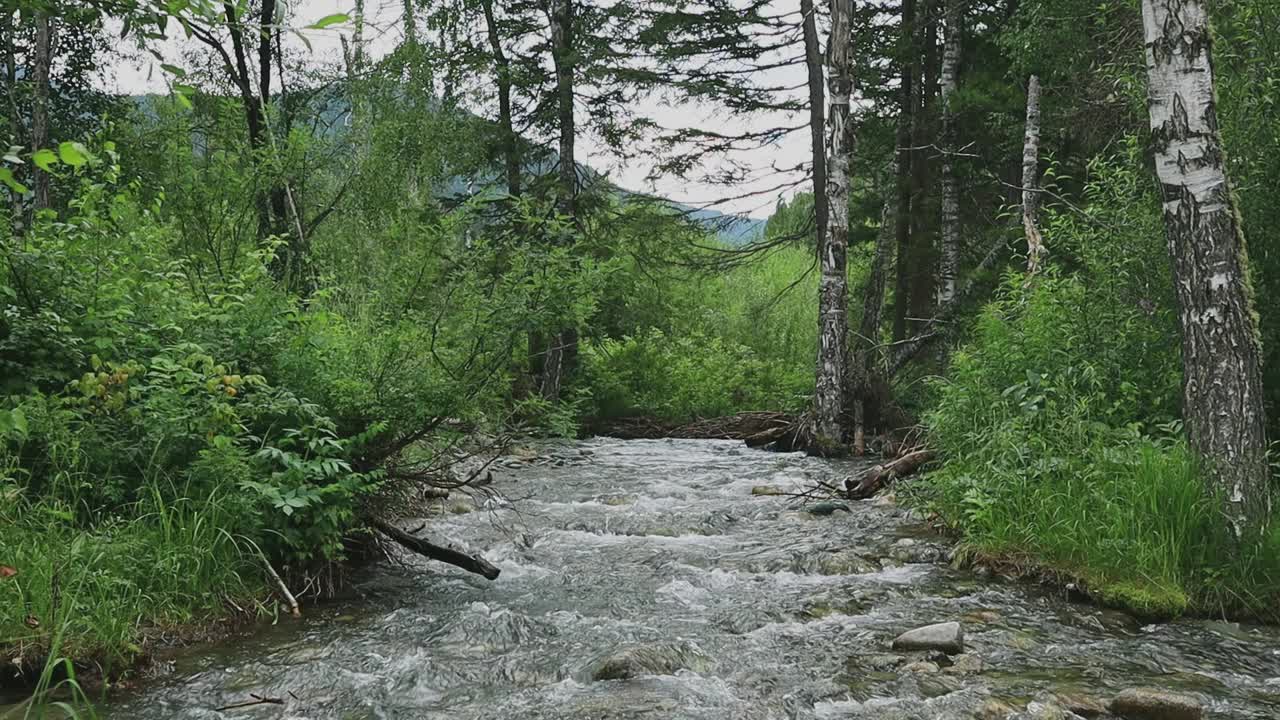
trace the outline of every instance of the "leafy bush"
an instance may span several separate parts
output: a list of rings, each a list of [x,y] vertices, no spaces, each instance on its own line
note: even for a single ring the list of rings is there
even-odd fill
[[[589,349],[586,356],[586,371],[596,405],[596,414],[604,418],[644,412],[666,420],[683,420],[727,415],[741,410],[794,408],[804,400],[797,387],[803,388],[807,378],[797,377],[784,366],[758,358],[750,348],[699,333],[672,338],[656,328],[640,336],[606,341]]]
[[[169,255],[172,232],[160,204],[143,205],[134,186],[120,184],[109,144],[100,151],[104,164],[87,164],[74,178],[79,189],[65,217],[45,215],[23,237],[5,243],[6,273],[0,276],[0,361],[4,367],[5,399],[0,405],[0,522],[4,564],[19,571],[14,581],[0,583],[0,636],[4,643],[47,648],[54,631],[68,630],[65,652],[121,661],[136,652],[138,623],[180,622],[224,610],[222,603],[262,594],[263,559],[304,570],[343,558],[344,541],[357,524],[356,509],[381,479],[376,471],[354,470],[349,460],[384,426],[373,423],[342,435],[325,409],[280,383],[277,358],[299,330],[294,302],[267,281],[268,252],[252,251],[236,272],[215,280],[196,273],[189,262]]]

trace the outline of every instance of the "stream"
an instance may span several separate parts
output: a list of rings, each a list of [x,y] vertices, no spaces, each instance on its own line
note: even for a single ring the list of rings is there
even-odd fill
[[[1147,625],[1121,613],[1068,601],[1061,592],[950,568],[947,543],[906,510],[884,500],[850,503],[851,511],[815,516],[788,497],[752,495],[758,485],[795,492],[857,471],[861,464],[752,450],[732,441],[592,441],[539,446],[537,453],[502,459],[495,471],[497,497],[475,497],[476,510],[452,500],[454,512],[430,520],[425,537],[463,542],[503,570],[497,582],[415,557],[374,567],[357,579],[362,602],[310,610],[244,639],[183,650],[162,664],[167,672],[102,709],[112,719],[226,718],[507,720],[513,718],[751,720],[794,718],[1073,718],[1127,688],[1143,686],[1194,694],[1211,718],[1280,718],[1280,629],[1202,620]],[[890,650],[891,641],[902,631],[945,620],[963,623],[966,654],[952,656]],[[285,701],[218,712],[219,707],[252,699],[252,693]]]

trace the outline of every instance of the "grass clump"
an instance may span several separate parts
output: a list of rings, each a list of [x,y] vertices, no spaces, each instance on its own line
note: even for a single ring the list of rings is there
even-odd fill
[[[932,506],[958,532],[972,555],[1009,560],[1081,583],[1099,600],[1150,617],[1172,617],[1188,612],[1280,618],[1280,542],[1273,536],[1239,543],[1229,533],[1203,481],[1178,421],[1181,369],[1170,277],[1149,270],[1165,264],[1156,200],[1128,163],[1099,160],[1091,166],[1087,216],[1048,209],[1045,233],[1056,249],[1057,263],[1029,284],[1021,273],[1010,274],[996,298],[979,312],[966,343],[953,353],[947,378],[933,380],[934,407],[925,415],[931,442],[946,462],[913,488],[917,499]],[[1131,232],[1115,233],[1122,216]]]
[[[239,603],[264,594],[262,575],[246,539],[233,536],[227,529],[235,524],[217,493],[203,499],[186,498],[162,503],[145,502],[130,515],[105,519],[89,527],[76,526],[68,509],[46,500],[9,506],[0,512],[0,533],[5,541],[0,563],[12,569],[0,583],[0,634],[11,669],[31,672],[57,653],[77,659],[92,658],[104,676],[112,676],[131,667],[144,653],[150,637],[227,615]]]

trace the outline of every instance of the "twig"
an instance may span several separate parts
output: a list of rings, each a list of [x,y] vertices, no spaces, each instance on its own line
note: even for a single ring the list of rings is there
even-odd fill
[[[264,555],[260,552],[265,568],[277,585],[283,596],[290,608],[291,615],[296,618],[300,618],[301,614],[299,606],[294,596],[289,590],[281,578]]]
[[[215,712],[220,712],[228,710],[268,704],[279,705],[284,705],[284,699],[268,697],[250,693],[251,700],[215,708]]]

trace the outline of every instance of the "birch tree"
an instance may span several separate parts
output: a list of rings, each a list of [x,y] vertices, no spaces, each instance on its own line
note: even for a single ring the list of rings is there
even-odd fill
[[[1027,274],[1029,279],[1037,273],[1046,252],[1038,226],[1039,182],[1038,162],[1040,139],[1040,102],[1041,88],[1039,76],[1032,73],[1028,82],[1022,169],[1022,217],[1027,246]]]
[[[946,0],[946,33],[941,75],[942,135],[943,146],[941,176],[941,253],[939,273],[938,307],[946,307],[955,296],[957,275],[959,267],[959,205],[954,163],[956,129],[953,105],[957,84],[957,71],[961,49],[961,35],[963,31],[963,16],[959,0]]]
[[[1213,46],[1205,2],[1198,0],[1143,0],[1142,7],[1149,88],[1148,103],[1157,173],[1162,189],[1167,244],[1174,275],[1182,340],[1183,368],[1183,414],[1192,449],[1202,458],[1209,492],[1218,499],[1227,522],[1238,539],[1260,535],[1271,515],[1259,341],[1250,294],[1245,244],[1226,171],[1223,145],[1218,129],[1212,56]]]
[[[843,394],[847,362],[847,256],[849,221],[850,162],[854,137],[850,113],[850,102],[852,91],[852,0],[831,0],[831,28],[828,44],[829,84],[828,147],[826,190],[828,219],[826,236],[819,244],[821,275],[819,283],[819,342],[814,406],[816,446],[820,449],[831,449],[843,445],[843,432],[840,417],[844,402]]]

